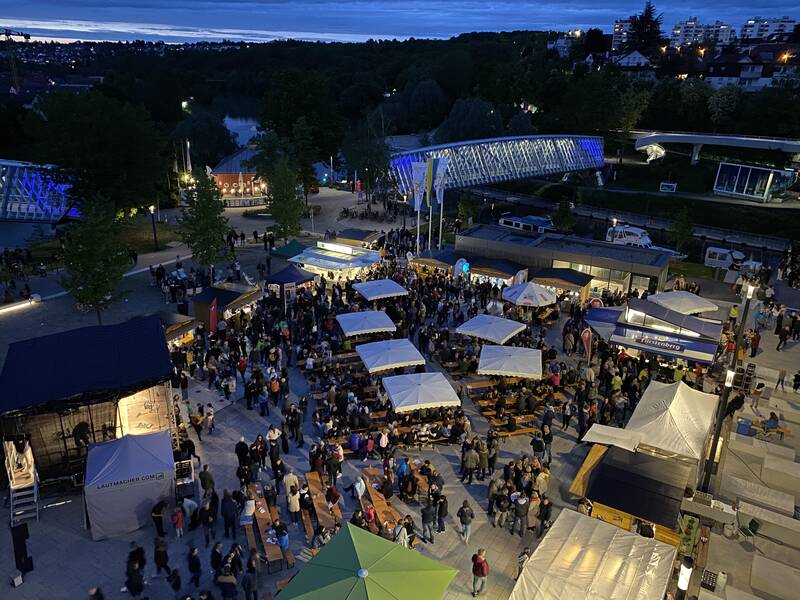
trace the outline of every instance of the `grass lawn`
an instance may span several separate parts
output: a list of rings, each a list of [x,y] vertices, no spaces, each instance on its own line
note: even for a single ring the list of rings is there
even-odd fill
[[[692,279],[714,279],[714,268],[697,263],[683,261],[671,263],[669,266],[668,272],[670,276],[684,275],[686,277]]]

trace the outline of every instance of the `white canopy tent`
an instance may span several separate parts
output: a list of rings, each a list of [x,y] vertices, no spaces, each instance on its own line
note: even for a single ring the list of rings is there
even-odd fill
[[[711,301],[690,292],[684,291],[670,291],[649,295],[646,299],[662,307],[686,315],[691,315],[710,312],[715,312],[719,310],[719,306]]]
[[[150,516],[153,505],[159,501],[174,495],[175,467],[170,432],[166,431],[141,435],[127,435],[117,439],[90,445],[88,452],[84,492],[87,512],[93,539],[97,540],[134,531],[151,522]]]
[[[556,294],[551,290],[533,282],[527,282],[505,288],[502,293],[502,298],[507,301],[515,304],[519,306],[536,307],[548,306],[556,303],[557,299]]]
[[[460,406],[461,402],[456,392],[442,373],[437,372],[433,373],[419,373],[387,377],[383,378],[383,386],[397,413],[414,411],[419,409],[452,406]]]
[[[408,295],[408,291],[396,282],[390,279],[382,279],[353,284],[353,288],[368,301]]]
[[[480,358],[477,373],[481,375],[495,375],[536,379],[542,379],[542,358],[541,351],[537,349],[514,347],[508,347],[496,345],[484,345],[481,350]]]
[[[485,314],[480,314],[464,323],[456,329],[456,333],[487,340],[496,344],[503,344],[522,331],[527,327],[523,324],[512,320]]]
[[[368,371],[372,373],[402,367],[424,365],[426,361],[413,344],[407,338],[403,338],[357,345],[355,349],[364,363]]]
[[[631,452],[647,448],[663,454],[699,461],[705,456],[705,445],[713,425],[718,399],[717,395],[700,392],[680,382],[669,384],[651,381],[635,409],[625,429],[594,424],[583,438],[585,442],[597,443],[622,448]]]
[[[663,599],[671,578],[676,549],[671,545],[624,530],[616,526],[569,509],[563,509],[526,564],[508,600],[609,600],[614,599],[637,600]]]
[[[640,445],[646,445],[664,453],[701,461],[705,455],[705,445],[713,424],[719,396],[698,391],[681,382],[670,384],[651,381],[638,403],[626,427],[626,431],[640,435]]]
[[[379,311],[364,311],[340,314],[336,318],[342,329],[346,337],[375,333],[388,332],[396,332],[396,327],[389,316],[385,312]]]

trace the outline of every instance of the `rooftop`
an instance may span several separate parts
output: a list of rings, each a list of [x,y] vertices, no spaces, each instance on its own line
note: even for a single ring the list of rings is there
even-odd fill
[[[246,166],[244,163],[253,159],[258,152],[253,148],[244,147],[229,155],[224,158],[216,165],[212,171],[213,175],[228,174],[236,174],[240,173],[247,174],[251,174],[256,172],[255,167]]]

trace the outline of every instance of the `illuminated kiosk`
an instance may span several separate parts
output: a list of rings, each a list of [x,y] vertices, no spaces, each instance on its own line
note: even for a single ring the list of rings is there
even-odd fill
[[[127,434],[136,435],[168,430],[175,446],[175,426],[170,380],[172,368],[162,325],[157,316],[136,317],[122,324],[87,327],[22,341],[11,344],[0,377],[0,388],[4,392],[0,401],[0,430],[5,439],[27,436],[40,479],[72,478],[77,483],[82,479],[89,444],[110,440]]]
[[[322,275],[330,279],[352,279],[366,275],[370,269],[381,261],[381,254],[377,251],[344,244],[319,241],[316,246],[307,248],[299,254],[289,259],[290,262],[313,274]]]

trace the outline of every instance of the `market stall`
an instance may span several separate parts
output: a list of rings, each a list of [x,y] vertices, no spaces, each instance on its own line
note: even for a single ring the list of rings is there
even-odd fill
[[[270,275],[265,280],[266,289],[273,292],[284,302],[285,307],[296,297],[298,290],[308,286],[313,285],[316,275],[308,271],[301,269],[294,265],[290,264],[282,270]]]
[[[174,496],[175,467],[172,446],[169,432],[163,431],[146,435],[131,436],[127,435],[118,439],[90,445],[88,452],[84,491],[87,515],[93,540],[98,540],[129,533],[151,523],[150,513],[154,504],[161,500]]]
[[[508,600],[594,600],[623,599],[630,600],[651,600],[664,598],[671,579],[676,551],[672,546],[619,528],[569,509],[564,509],[526,563]]]
[[[486,344],[482,347],[477,371],[478,375],[494,375],[538,379],[542,379],[542,354],[540,350],[521,347],[510,347]]]
[[[329,279],[351,279],[362,276],[370,269],[381,261],[380,252],[344,244],[324,241],[318,241],[316,246],[309,247],[299,254],[289,259],[289,261],[308,271],[317,275],[323,275]]]
[[[385,312],[381,311],[363,311],[357,312],[339,314],[335,317],[343,332],[345,337],[349,337],[377,333],[392,333],[396,331],[396,326]]]
[[[499,317],[492,315],[480,314],[464,323],[456,329],[456,333],[463,335],[484,339],[494,343],[502,345],[509,341],[511,338],[525,330],[526,326],[522,323]]]
[[[353,284],[353,288],[368,301],[375,301],[377,300],[408,295],[408,291],[398,283],[390,279],[382,279],[380,280],[374,280]]]
[[[190,316],[164,311],[160,311],[155,314],[161,322],[164,329],[165,337],[168,344],[174,344],[179,345],[190,344],[194,339],[194,334],[195,330],[201,323],[195,318]]]
[[[460,406],[461,402],[454,389],[442,373],[437,372],[433,373],[419,373],[387,377],[383,378],[383,385],[396,413],[409,412],[420,409],[453,406]]]
[[[170,382],[172,367],[162,325],[158,317],[151,315],[112,325],[87,327],[11,343],[0,378],[0,427],[3,437],[27,435],[40,478],[44,480],[83,473],[88,445],[128,434],[175,431]]]
[[[712,313],[719,310],[719,306],[713,302],[691,292],[678,290],[679,291],[667,291],[647,296],[647,300],[669,310],[685,315],[696,315],[704,313]]]
[[[249,311],[263,295],[262,290],[257,287],[234,283],[225,282],[215,284],[207,288],[192,298],[195,318],[204,323],[209,332],[214,332],[217,328],[211,326],[217,324],[220,320],[234,318],[239,310]]]
[[[302,253],[308,247],[296,240],[292,240],[287,244],[281,247],[278,247],[271,251],[271,256],[281,258],[285,260],[288,260]]]
[[[357,345],[355,349],[365,365],[369,373],[374,373],[399,368],[424,365],[426,361],[414,345],[406,338],[402,338]]]
[[[591,284],[593,277],[591,274],[582,272],[571,268],[545,268],[538,271],[531,277],[531,281],[554,290],[558,293],[564,293],[571,294],[577,297],[578,301],[582,303],[589,299],[591,291]]]

